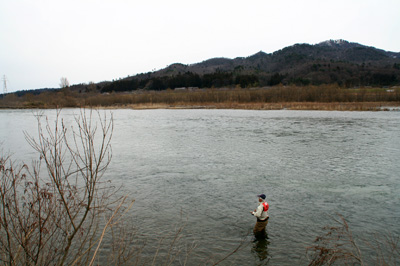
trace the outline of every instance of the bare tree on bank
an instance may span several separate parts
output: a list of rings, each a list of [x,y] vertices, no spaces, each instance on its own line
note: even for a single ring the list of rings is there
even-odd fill
[[[38,131],[38,138],[25,134],[28,142],[38,153],[41,161],[34,163],[32,167],[25,165],[15,167],[8,157],[0,156],[0,177],[2,181],[0,185],[0,263],[6,265],[93,265],[105,233],[119,221],[124,211],[130,208],[126,198],[114,198],[117,189],[102,179],[103,175],[110,163],[112,156],[110,143],[113,130],[113,117],[102,117],[99,112],[95,112],[82,110],[80,116],[76,117],[74,127],[67,127],[61,118],[59,109],[55,123],[52,127],[47,119],[43,125],[42,116],[37,115]]]
[[[60,88],[68,88],[70,85],[68,79],[65,77],[61,77],[60,80]]]

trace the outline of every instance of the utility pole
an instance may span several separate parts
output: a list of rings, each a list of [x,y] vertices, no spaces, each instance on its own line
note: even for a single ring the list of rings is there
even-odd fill
[[[3,88],[3,93],[4,95],[7,94],[7,80],[6,75],[3,75],[3,85],[4,83]]]

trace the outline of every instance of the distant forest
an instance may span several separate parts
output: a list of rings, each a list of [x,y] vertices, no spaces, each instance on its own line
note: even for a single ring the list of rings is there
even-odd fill
[[[251,87],[249,86],[256,87],[261,86],[259,78],[255,75],[235,75],[232,73],[219,72],[201,75],[189,72],[188,72],[174,76],[156,77],[141,79],[133,78],[129,80],[124,80],[116,81],[105,86],[101,91],[104,92],[116,92],[129,91],[141,89],[144,89],[157,91],[169,89],[184,88],[219,88],[224,87],[239,86],[242,88]],[[271,83],[267,85],[274,85],[279,84],[279,82],[274,84]]]
[[[327,80],[305,78],[300,76],[292,77],[288,78],[289,74],[285,74],[275,73],[271,75],[242,74],[238,74],[234,72],[226,72],[218,71],[214,73],[201,75],[191,72],[181,73],[171,76],[140,78],[132,78],[115,81],[104,86],[100,92],[117,92],[132,91],[142,89],[158,91],[169,89],[184,88],[218,88],[227,87],[240,88],[259,87],[274,86],[279,84],[292,85],[313,85],[330,84],[335,83],[340,86],[344,87],[363,86],[375,86],[379,87],[395,85],[400,83],[399,74],[388,71],[373,72],[369,71],[364,72],[357,72],[346,69],[342,71],[351,72],[353,74],[351,79],[340,79],[337,73],[341,71],[341,67],[337,67],[329,73],[323,73],[322,77],[328,76]],[[310,67],[315,71],[327,72],[322,64],[314,64]],[[392,68],[398,70],[400,65],[395,64]]]

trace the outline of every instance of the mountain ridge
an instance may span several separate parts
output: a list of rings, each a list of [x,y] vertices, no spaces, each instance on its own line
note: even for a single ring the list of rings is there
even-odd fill
[[[366,63],[383,59],[400,59],[400,53],[386,51],[369,46],[362,45],[358,43],[349,42],[341,39],[339,40],[330,40],[318,43],[313,45],[304,43],[298,43],[281,49],[269,54],[261,51],[247,57],[237,57],[232,59],[223,57],[211,58],[198,63],[187,65],[187,70],[194,70],[194,72],[198,71],[195,67],[210,67],[215,68],[223,66],[227,69],[227,65],[236,66],[242,64],[249,64],[248,60],[252,62],[271,60],[266,63],[272,64],[282,60],[282,56],[286,58],[286,62],[290,63],[290,61],[307,58],[315,60],[319,60],[323,59],[328,60],[345,61],[361,63]],[[153,73],[163,72],[170,67],[170,66],[167,67]],[[279,71],[279,68],[275,70]]]
[[[239,85],[243,87],[256,86],[272,86],[280,83],[285,84],[308,85],[330,84],[334,83],[345,87],[370,85],[379,86],[399,85],[400,81],[400,53],[386,51],[369,46],[340,39],[341,40],[329,40],[314,44],[298,43],[281,49],[269,54],[261,51],[247,57],[237,57],[232,59],[223,57],[210,58],[201,62],[188,65],[175,63],[157,71],[139,74],[117,81],[125,89],[120,89],[112,84],[102,91],[125,90],[131,86],[132,90],[141,89],[162,90],[167,88],[186,87],[204,87],[208,86],[217,87],[226,86],[230,87]],[[238,83],[238,79],[244,81],[243,76],[250,81]],[[213,79],[202,83],[197,79]],[[128,85],[129,80],[138,83]],[[190,82],[197,78],[196,82]]]
[[[331,39],[314,44],[300,43],[285,47],[272,53],[267,53],[260,51],[246,57],[227,58],[223,57],[210,58],[200,62],[192,64],[173,63],[165,68],[152,72],[142,73],[112,81],[105,81],[95,84],[96,88],[102,92],[116,92],[140,90],[162,90],[186,87],[211,88],[258,87],[274,86],[279,84],[288,85],[310,85],[333,84],[343,87],[374,86],[400,86],[400,53],[388,51],[341,39],[335,40]],[[93,85],[84,84],[70,86],[70,89],[82,92],[93,91]]]

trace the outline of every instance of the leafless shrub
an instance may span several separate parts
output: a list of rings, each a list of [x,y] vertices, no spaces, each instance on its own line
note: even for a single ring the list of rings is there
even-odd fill
[[[375,236],[372,241],[362,241],[369,246],[368,254],[362,253],[358,243],[355,240],[347,222],[342,215],[338,215],[339,218],[334,220],[337,226],[328,226],[324,228],[325,234],[316,238],[314,242],[315,244],[307,248],[307,255],[310,261],[309,265],[315,266],[322,265],[332,265],[336,263],[340,265],[367,265],[370,260],[374,261],[373,265],[379,265],[383,266],[390,265],[399,265],[400,256],[399,237],[395,237],[389,233],[383,237]],[[371,255],[375,257],[375,259],[370,259]]]
[[[400,237],[389,233],[385,233],[387,234],[381,235],[375,234],[372,238],[372,240],[366,240],[367,245],[373,252],[375,258],[372,258],[374,265],[380,265],[384,266],[395,265],[400,265]]]
[[[361,254],[361,252],[354,240],[351,232],[348,225],[343,216],[339,215],[339,219],[334,219],[338,226],[333,226],[325,227],[326,234],[322,236],[318,236],[315,240],[315,245],[307,248],[307,254],[312,252],[311,263],[309,264],[314,266],[319,265],[331,265],[338,261],[345,262],[343,263],[348,264],[359,263],[360,265],[364,265]]]
[[[42,124],[42,116],[38,115],[38,139],[26,134],[26,138],[29,143],[38,153],[41,161],[34,163],[31,168],[26,165],[14,166],[8,157],[2,156],[0,160],[0,173],[2,181],[0,188],[0,263],[10,265],[93,265],[104,236],[109,229],[119,222],[124,212],[133,205],[125,198],[114,198],[116,190],[101,179],[109,164],[112,156],[110,143],[113,129],[113,119],[106,116],[102,117],[97,111],[97,120],[93,118],[93,112],[82,110],[80,116],[76,117],[75,124],[76,128],[66,126],[59,116],[61,111],[57,111],[57,117],[53,128],[47,120]]]

